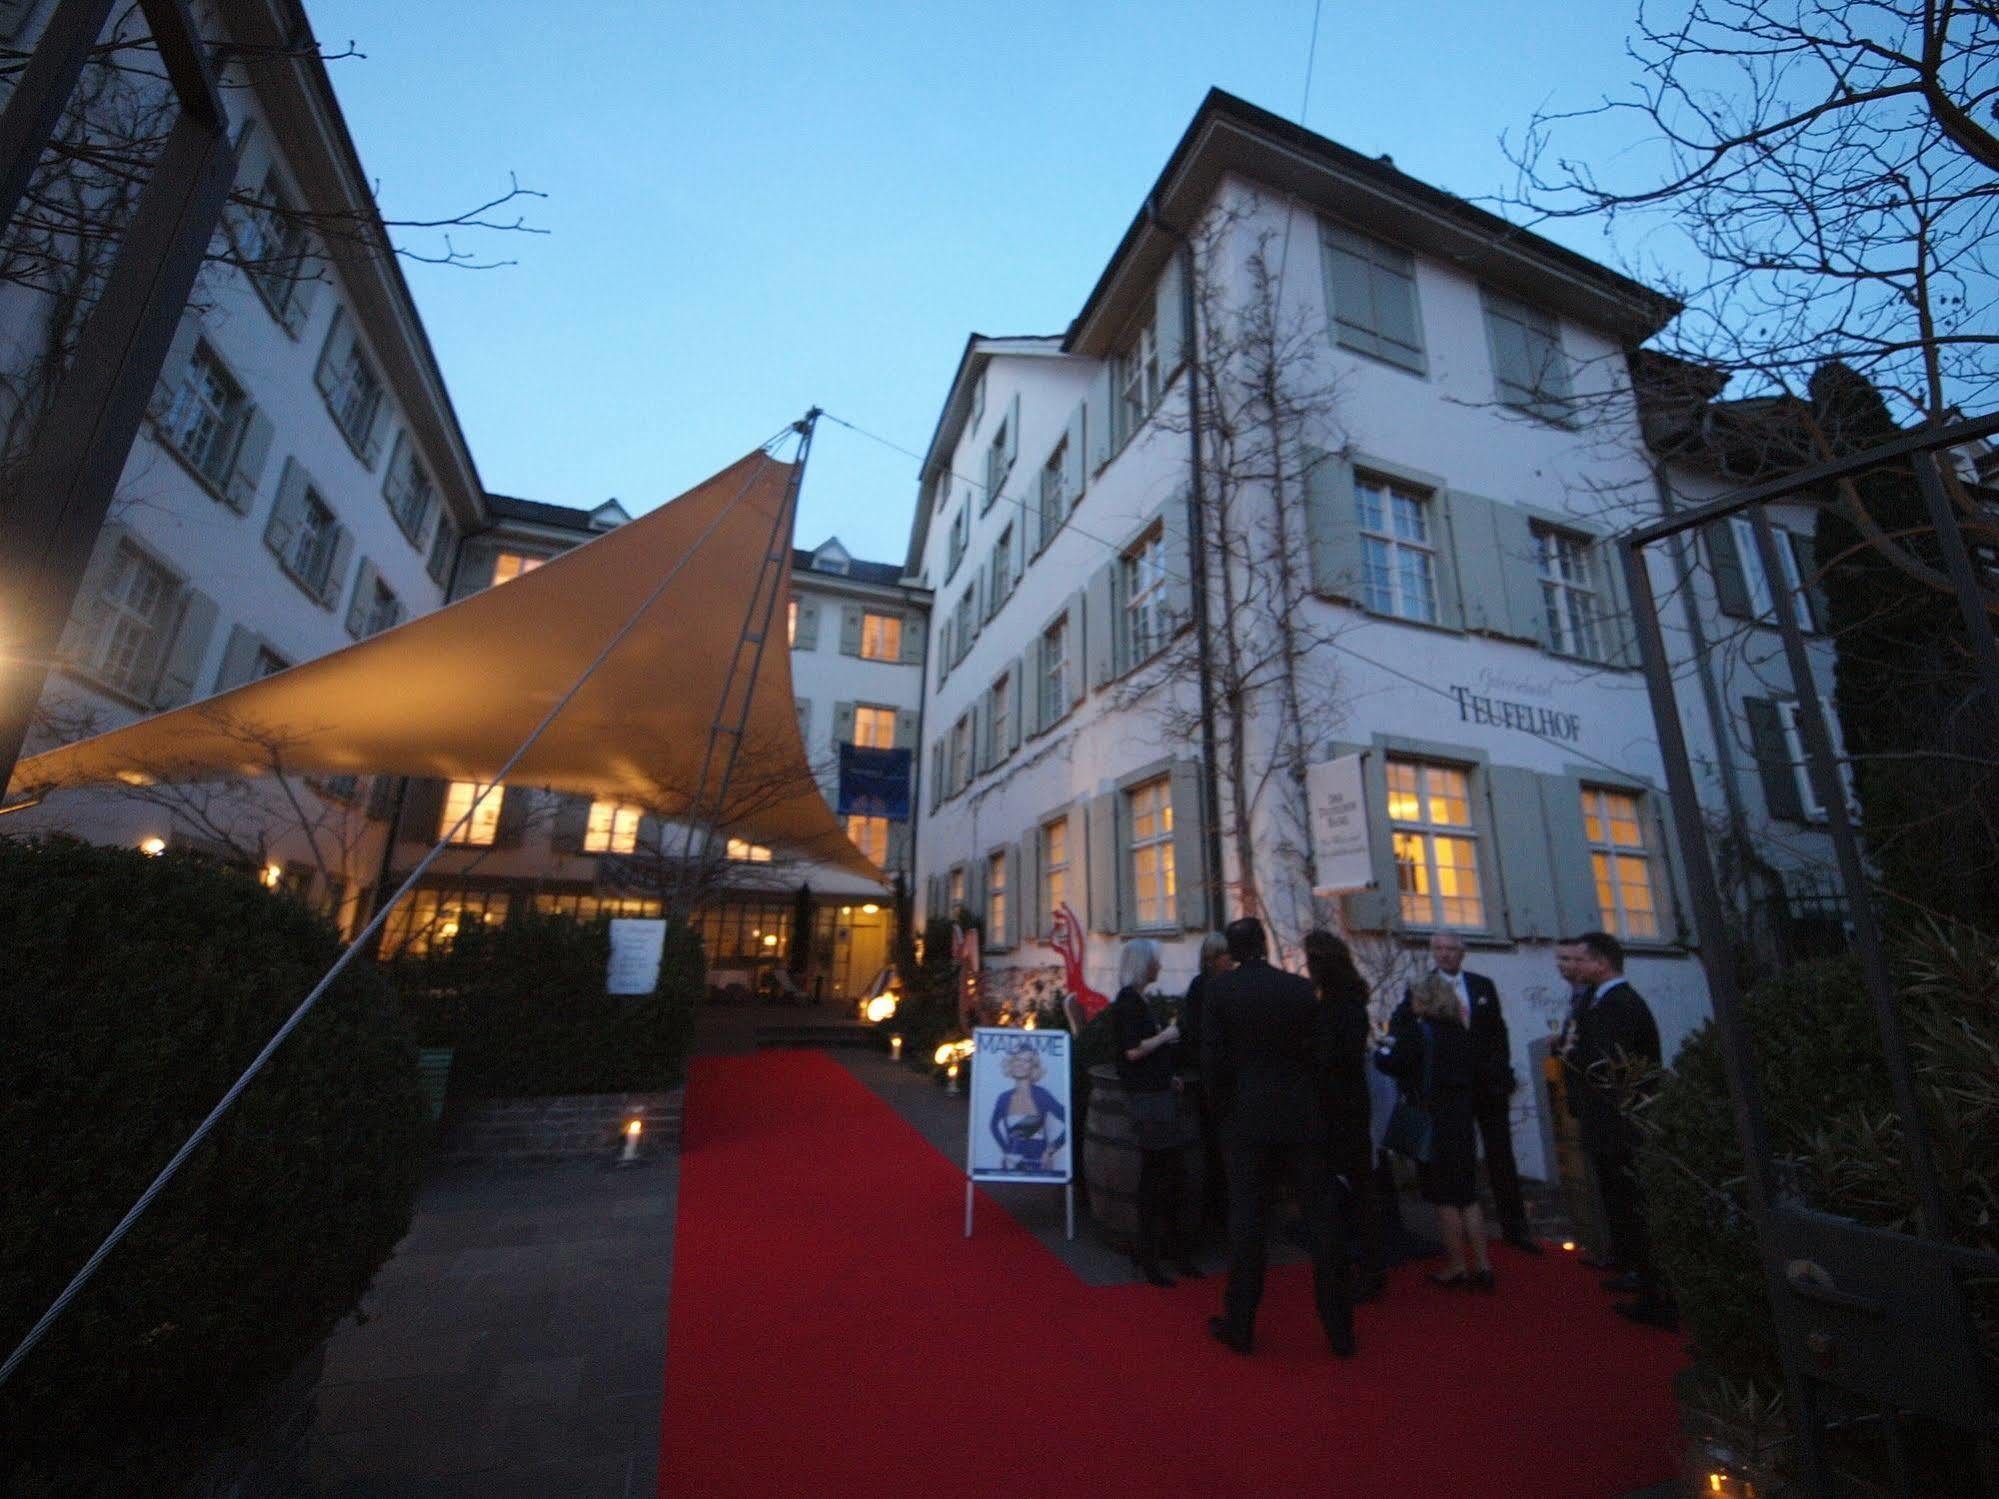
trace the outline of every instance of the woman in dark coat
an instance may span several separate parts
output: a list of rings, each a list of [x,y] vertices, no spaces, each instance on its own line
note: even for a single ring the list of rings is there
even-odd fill
[[[1174,1281],[1161,1266],[1161,1258],[1171,1256],[1179,1273],[1191,1277],[1201,1274],[1180,1234],[1181,1205],[1185,1190],[1184,1149],[1195,1139],[1195,1130],[1181,1115],[1176,1060],[1179,1025],[1158,1026],[1144,997],[1144,989],[1158,979],[1160,966],[1157,943],[1138,938],[1125,945],[1120,962],[1120,988],[1110,1008],[1118,1076],[1125,1090],[1139,1162],[1133,1262],[1140,1274],[1154,1286],[1172,1286]]]
[[[1495,1284],[1487,1249],[1485,1227],[1477,1193],[1474,1100],[1478,1083],[1474,1052],[1455,991],[1440,974],[1431,973],[1412,986],[1409,1011],[1377,1058],[1378,1067],[1401,1082],[1405,1097],[1424,1109],[1432,1120],[1430,1159],[1418,1165],[1419,1188],[1425,1200],[1435,1205],[1448,1258],[1446,1269],[1429,1277],[1437,1284],[1492,1291]]]
[[[1350,1209],[1349,1238],[1358,1250],[1361,1279],[1355,1294],[1364,1299],[1380,1289],[1383,1270],[1383,1237],[1377,1201],[1371,1114],[1366,1071],[1371,1030],[1368,987],[1354,963],[1347,944],[1331,932],[1316,928],[1303,938],[1306,971],[1332,1018],[1333,1050],[1321,1101],[1330,1126],[1333,1168],[1346,1184],[1345,1199]]]

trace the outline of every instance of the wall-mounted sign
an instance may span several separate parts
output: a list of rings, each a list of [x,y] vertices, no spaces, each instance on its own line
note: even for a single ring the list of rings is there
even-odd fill
[[[1515,729],[1542,737],[1572,742],[1580,737],[1580,715],[1551,708],[1487,696],[1462,685],[1454,685],[1448,689],[1459,705],[1461,721]]]
[[[1357,753],[1307,767],[1307,787],[1316,871],[1314,894],[1327,895],[1364,888],[1374,882],[1362,766],[1364,755]]]
[[[605,992],[612,995],[648,995],[657,987],[663,954],[663,944],[666,922],[662,919],[638,918],[615,918],[609,924],[610,952]]]

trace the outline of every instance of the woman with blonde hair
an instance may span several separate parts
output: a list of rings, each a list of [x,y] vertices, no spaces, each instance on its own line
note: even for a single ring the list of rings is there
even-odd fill
[[[1199,1275],[1178,1232],[1185,1174],[1183,1151],[1195,1135],[1180,1112],[1175,1066],[1179,1025],[1159,1026],[1142,991],[1158,979],[1161,965],[1157,943],[1143,938],[1126,943],[1120,959],[1120,988],[1110,1008],[1117,1072],[1125,1090],[1135,1143],[1140,1153],[1136,1233],[1131,1257],[1138,1272],[1154,1286],[1175,1284],[1159,1262],[1170,1253],[1183,1276]]]
[[[1455,990],[1441,974],[1432,972],[1411,986],[1409,1010],[1387,1045],[1377,1052],[1377,1065],[1401,1083],[1405,1097],[1425,1110],[1432,1122],[1428,1158],[1418,1163],[1418,1182],[1423,1198],[1437,1207],[1440,1233],[1449,1259],[1444,1271],[1429,1276],[1438,1285],[1488,1291],[1496,1289],[1477,1190],[1474,1100],[1477,1083],[1475,1056]]]

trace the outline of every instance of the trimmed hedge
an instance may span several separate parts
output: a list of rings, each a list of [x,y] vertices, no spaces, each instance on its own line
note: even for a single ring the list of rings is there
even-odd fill
[[[394,966],[394,973],[422,1045],[454,1048],[449,1087],[453,1097],[496,1098],[661,1090],[681,1080],[705,973],[698,934],[680,923],[668,928],[658,987],[648,996],[611,996],[604,991],[609,952],[609,924],[528,913],[502,925],[467,924],[441,952]]]
[[[0,1392],[0,1488],[11,1495],[167,1493],[217,1442],[233,1414],[275,1386],[352,1308],[409,1224],[425,1123],[414,1055],[391,988],[366,964],[347,970]],[[244,875],[171,854],[159,858],[65,841],[0,843],[0,1200],[0,1333],[10,1350],[335,958],[341,945],[325,921]]]

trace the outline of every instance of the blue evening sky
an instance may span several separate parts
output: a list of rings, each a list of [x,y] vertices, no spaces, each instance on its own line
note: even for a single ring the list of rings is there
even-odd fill
[[[353,135],[390,218],[439,217],[518,180],[549,195],[521,208],[548,236],[459,234],[460,247],[518,262],[484,273],[409,265],[408,274],[486,486],[496,491],[586,507],[615,494],[634,513],[663,502],[761,442],[814,404],[913,450],[925,448],[967,333],[1060,333],[1070,321],[1211,84],[1297,119],[1305,86],[1313,0],[1127,4],[692,4],[619,0],[553,5],[522,0],[307,0],[323,48],[367,54],[329,64]],[[1623,1],[1561,9],[1521,0],[1370,6],[1324,0],[1306,126],[1448,190],[1477,197],[1511,182],[1497,139],[1549,102],[1572,107],[1622,89],[1635,70],[1621,53],[1632,10]],[[797,533],[806,546],[836,532],[858,556],[900,561],[906,548],[917,462],[837,426],[820,425]],[[1567,224],[1552,234],[1589,255],[1609,254],[1593,227]]]

